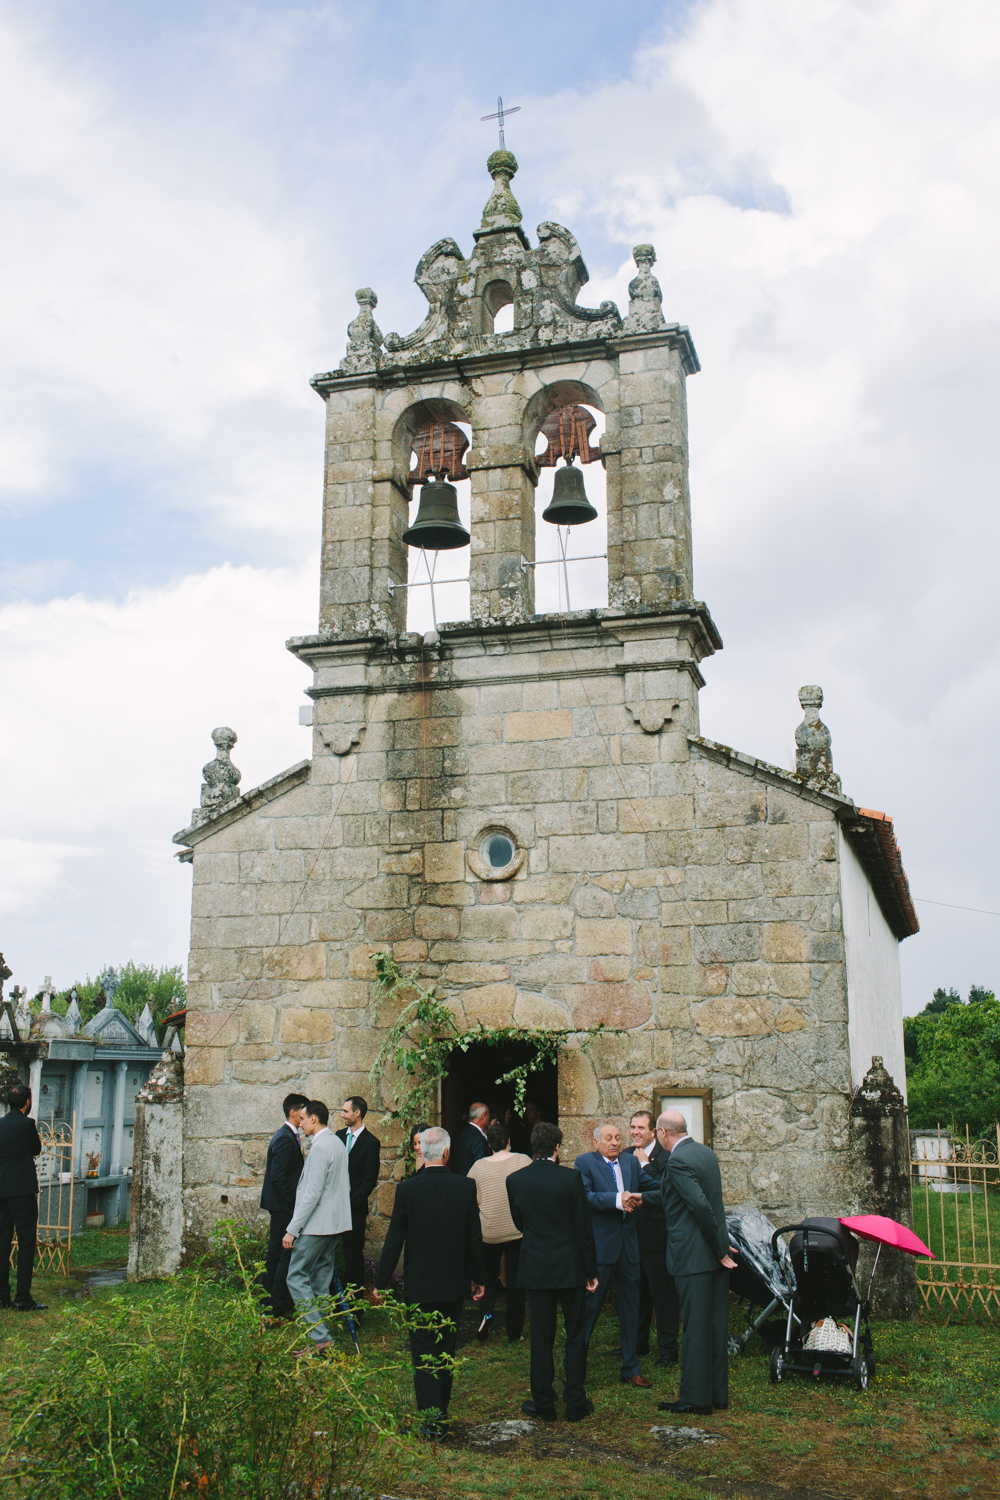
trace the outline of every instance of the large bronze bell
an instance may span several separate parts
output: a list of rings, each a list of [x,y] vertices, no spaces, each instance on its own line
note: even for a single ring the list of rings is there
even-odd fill
[[[456,487],[433,476],[422,485],[417,515],[413,523],[403,534],[403,542],[409,545],[431,551],[454,550],[470,544],[470,534],[461,523],[458,512]]]
[[[597,517],[598,512],[590,503],[586,495],[582,471],[570,459],[564,467],[557,468],[555,473],[552,499],[543,513],[543,520],[558,526],[573,526],[591,521]]]

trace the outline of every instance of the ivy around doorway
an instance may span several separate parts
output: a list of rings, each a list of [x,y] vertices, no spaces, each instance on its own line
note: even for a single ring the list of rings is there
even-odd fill
[[[495,1080],[496,1084],[513,1084],[516,1110],[523,1108],[529,1074],[568,1056],[570,1038],[586,1053],[597,1035],[622,1033],[601,1023],[587,1028],[552,1030],[515,1026],[461,1029],[450,1006],[436,995],[434,985],[422,985],[414,973],[404,974],[390,953],[376,952],[371,956],[380,983],[375,1003],[375,1019],[382,1008],[395,1002],[400,1006],[396,1020],[388,1030],[370,1073],[372,1088],[381,1092],[386,1113],[403,1127],[405,1158],[410,1161],[409,1136],[414,1125],[431,1117],[437,1106],[437,1089],[446,1072],[449,1058],[456,1048],[464,1051],[477,1042],[498,1047],[510,1042],[528,1043],[535,1051],[530,1059],[506,1070]],[[385,1098],[386,1068],[398,1070],[398,1081],[388,1084],[390,1098]]]

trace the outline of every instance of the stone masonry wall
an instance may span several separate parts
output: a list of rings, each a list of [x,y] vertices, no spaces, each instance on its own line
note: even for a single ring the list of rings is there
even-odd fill
[[[709,1088],[728,1202],[752,1200],[781,1218],[806,1212],[848,1212],[857,1200],[847,1149],[849,1073],[835,798],[808,791],[793,777],[697,739],[698,660],[714,647],[704,610],[679,607],[637,617],[608,611],[534,621],[511,629],[445,625],[435,650],[413,635],[388,644],[314,637],[295,646],[315,670],[314,758],[307,777],[255,807],[220,814],[193,834],[194,896],[186,1040],[184,1192],[188,1241],[202,1237],[216,1216],[256,1207],[266,1148],[284,1093],[296,1088],[336,1106],[352,1091],[372,1097],[367,1076],[381,1039],[373,1014],[372,950],[384,947],[438,983],[458,1013],[470,1023],[622,1027],[559,1068],[560,1116],[570,1153],[589,1145],[592,1122],[651,1106],[657,1086]],[[514,879],[481,880],[469,862],[485,827],[506,826],[526,856]],[[379,1238],[391,1206],[399,1143],[373,1099],[372,1125],[386,1146],[371,1233]]]

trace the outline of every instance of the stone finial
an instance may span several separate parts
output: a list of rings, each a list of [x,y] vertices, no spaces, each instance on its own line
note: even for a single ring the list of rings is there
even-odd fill
[[[222,726],[212,731],[211,739],[217,748],[215,758],[203,767],[203,783],[200,796],[200,807],[192,812],[192,822],[196,824],[205,821],[210,816],[238,798],[241,773],[231,760],[230,753],[239,736],[230,728]]]
[[[72,1034],[76,1034],[82,1027],[82,1016],[79,1006],[78,992],[74,986],[71,992],[65,1019],[70,1028]]]
[[[511,180],[518,170],[518,164],[512,152],[505,149],[499,149],[491,154],[487,162],[487,169],[494,181],[493,191],[484,209],[481,224],[481,230],[515,229],[521,224],[522,213],[510,187]]]
[[[623,324],[623,333],[633,333],[655,331],[666,326],[662,310],[662,295],[659,282],[650,269],[657,259],[653,244],[637,244],[633,249],[633,258],[637,268],[637,274],[629,283],[629,313]]]
[[[135,1025],[140,1036],[147,1046],[157,1047],[154,1019],[148,999]]]
[[[796,753],[796,772],[811,788],[842,795],[841,778],[833,772],[830,730],[819,718],[819,711],[823,704],[823,691],[818,685],[805,685],[799,689],[798,698],[804,712],[804,719],[795,731]]]
[[[374,319],[373,311],[379,301],[376,294],[370,287],[362,287],[355,293],[359,308],[357,315],[348,325],[348,348],[339,368],[343,373],[368,373],[378,370],[381,364],[382,333]]]
[[[27,991],[16,985],[11,992],[11,1001],[15,1008],[15,1018],[18,1031],[22,1039],[27,1037],[31,1028],[32,1016],[30,1006],[30,1001]]]

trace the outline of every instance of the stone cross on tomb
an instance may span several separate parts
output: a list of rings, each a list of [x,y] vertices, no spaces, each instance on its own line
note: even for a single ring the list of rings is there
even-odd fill
[[[500,150],[505,150],[504,125],[505,116],[520,111],[521,106],[510,107],[505,110],[501,96],[497,99],[498,108],[497,112],[481,117],[482,122],[497,120],[499,129],[499,146]]]

